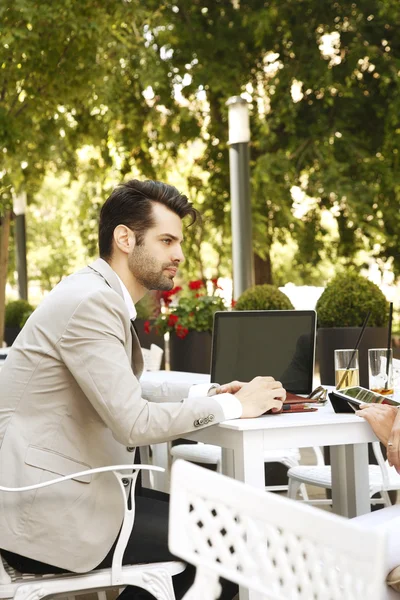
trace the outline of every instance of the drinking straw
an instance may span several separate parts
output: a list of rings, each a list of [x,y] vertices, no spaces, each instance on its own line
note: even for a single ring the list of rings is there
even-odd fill
[[[387,349],[386,364],[386,378],[385,389],[388,389],[389,375],[390,357],[390,353],[392,342],[391,337],[392,339],[392,332],[393,310],[393,302],[390,302],[389,314],[388,335]]]
[[[366,327],[369,319],[370,318],[371,310],[369,310],[365,317],[363,325],[357,341],[347,367],[341,379],[337,385],[336,384],[336,389],[340,389],[340,388],[353,361],[364,333]]]

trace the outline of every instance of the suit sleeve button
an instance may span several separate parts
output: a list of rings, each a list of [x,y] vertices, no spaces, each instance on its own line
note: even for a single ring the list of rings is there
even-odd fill
[[[128,487],[130,482],[130,480],[126,478],[124,478],[123,477],[122,482],[124,486],[124,487]]]
[[[214,420],[215,416],[212,414],[211,413],[208,417],[208,419],[210,422]]]
[[[127,451],[132,453],[133,452],[135,451],[135,447],[129,447],[129,445],[126,449]]]
[[[195,420],[193,424],[196,428],[197,427],[199,426],[199,421],[197,420]]]

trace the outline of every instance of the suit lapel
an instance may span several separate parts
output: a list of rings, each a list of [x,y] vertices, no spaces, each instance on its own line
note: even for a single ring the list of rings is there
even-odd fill
[[[89,266],[89,267],[98,272],[106,281],[111,288],[113,288],[123,299],[123,293],[120,284],[116,275],[112,268],[108,264],[107,262],[102,259],[98,259]],[[143,371],[144,365],[140,344],[135,327],[132,321],[130,327],[132,342],[132,350],[130,358],[132,369],[136,377],[139,379]]]
[[[135,376],[139,379],[143,372],[144,365],[142,352],[139,340],[135,326],[133,321],[131,321],[132,350],[131,364],[133,372],[134,372]]]

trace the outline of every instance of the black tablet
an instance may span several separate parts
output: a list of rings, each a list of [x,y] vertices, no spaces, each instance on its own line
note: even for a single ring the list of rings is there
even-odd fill
[[[334,390],[334,395],[345,400],[352,405],[357,408],[362,404],[387,404],[392,406],[399,407],[400,403],[386,396],[359,386],[352,386],[354,387],[343,388],[339,390]]]

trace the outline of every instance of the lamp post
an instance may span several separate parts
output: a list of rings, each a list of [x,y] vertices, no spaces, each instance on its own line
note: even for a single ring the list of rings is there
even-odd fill
[[[27,270],[26,247],[26,228],[25,215],[27,203],[27,199],[26,192],[21,192],[13,196],[13,211],[15,215],[15,234],[16,250],[17,264],[18,282],[19,296],[21,299],[28,300],[28,285]]]
[[[230,188],[231,196],[232,257],[233,265],[233,296],[236,300],[246,289],[254,285],[254,272],[252,238],[252,226],[250,192],[249,146],[250,138],[249,112],[247,101],[238,95],[228,99],[227,103],[228,109],[229,139]]]

